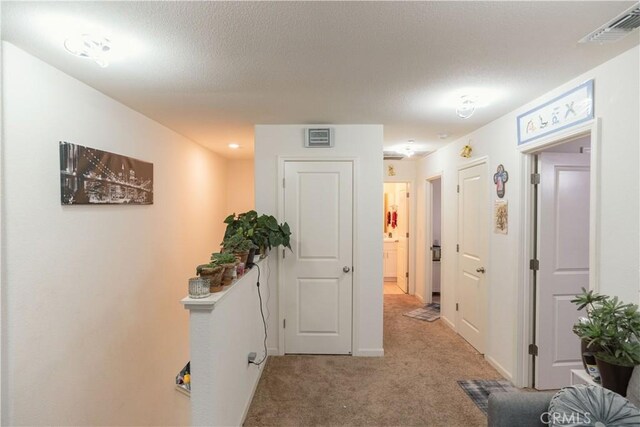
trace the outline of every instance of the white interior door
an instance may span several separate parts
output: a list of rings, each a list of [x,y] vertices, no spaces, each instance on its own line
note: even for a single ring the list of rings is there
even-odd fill
[[[293,253],[288,252],[284,258],[285,324],[285,353],[327,354],[350,354],[352,350],[352,280],[353,178],[352,162],[285,162],[285,183],[284,196],[285,220],[291,227],[291,244]]]
[[[457,326],[459,334],[481,353],[484,353],[486,336],[487,298],[487,286],[485,272],[485,265],[487,258],[488,224],[488,212],[489,208],[487,191],[488,185],[485,163],[468,168],[459,171],[459,207],[458,238],[459,250],[458,277],[456,293],[458,311],[457,316]]]
[[[570,369],[582,369],[579,339],[571,330],[579,315],[575,305],[569,301],[584,288],[589,289],[589,231],[590,159],[588,154],[543,153],[539,156],[540,178],[538,197],[538,253],[539,267],[537,285],[537,313],[536,342],[538,346],[538,356],[536,360],[536,389],[556,389],[570,384]]]
[[[407,236],[408,228],[408,206],[407,195],[408,193],[406,184],[396,184],[396,203],[398,207],[398,226],[394,234],[397,235],[397,267],[396,271],[397,277],[397,286],[406,293],[408,292],[408,240]]]

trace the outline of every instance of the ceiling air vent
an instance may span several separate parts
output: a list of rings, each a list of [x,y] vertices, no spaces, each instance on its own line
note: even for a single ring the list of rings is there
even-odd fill
[[[405,156],[400,154],[384,152],[383,160],[401,160],[406,157]]]
[[[307,128],[305,131],[305,147],[310,147],[315,148],[319,147],[322,148],[333,147],[333,133],[331,128]]]
[[[640,26],[640,5],[637,4],[606,24],[592,32],[579,41],[581,43],[609,43],[617,41],[621,39]]]

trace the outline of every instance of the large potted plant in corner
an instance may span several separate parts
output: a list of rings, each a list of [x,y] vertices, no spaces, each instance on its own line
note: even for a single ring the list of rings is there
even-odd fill
[[[640,313],[636,304],[624,304],[616,298],[597,294],[592,291],[586,291],[583,287],[583,292],[571,301],[578,306],[578,310],[586,310],[586,317],[581,318],[574,326],[573,331],[583,340],[587,342],[587,346],[592,350],[597,350],[595,355],[603,386],[625,397],[629,380],[633,371],[634,366],[640,364]]]

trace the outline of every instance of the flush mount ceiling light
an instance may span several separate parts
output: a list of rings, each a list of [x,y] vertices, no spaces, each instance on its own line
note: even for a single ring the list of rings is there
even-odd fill
[[[471,97],[467,95],[464,95],[460,97],[459,105],[456,108],[456,113],[459,117],[463,119],[467,119],[471,117],[474,113],[476,108],[476,101]]]
[[[411,146],[405,146],[407,147],[400,148],[396,150],[397,153],[403,155],[407,157],[411,157],[416,153],[409,147]]]
[[[408,143],[411,144],[415,143],[415,140],[411,139],[410,140],[409,138]]]
[[[232,144],[228,144],[228,147],[232,149],[237,149],[241,146],[239,144],[235,143],[230,143]]]
[[[111,51],[111,42],[108,38],[100,36],[95,36],[88,34],[83,34],[67,38],[64,42],[65,49],[70,53],[76,56],[93,60],[97,64],[101,67],[106,68],[109,64],[108,58]]]
[[[439,139],[443,140],[448,138],[450,136],[446,133],[438,133],[437,135]]]

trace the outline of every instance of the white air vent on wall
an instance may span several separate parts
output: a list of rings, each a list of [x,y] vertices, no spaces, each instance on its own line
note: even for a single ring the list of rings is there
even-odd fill
[[[312,148],[320,147],[322,148],[333,147],[333,132],[331,128],[306,128],[305,131],[305,147],[314,147]]]
[[[633,31],[640,26],[640,6],[637,4],[631,8],[599,28],[589,34],[579,41],[581,43],[608,43],[618,41]]]

